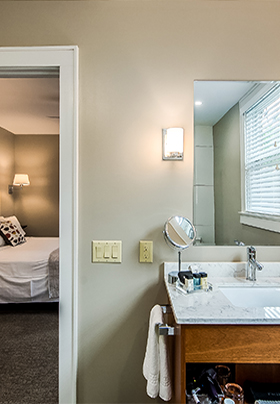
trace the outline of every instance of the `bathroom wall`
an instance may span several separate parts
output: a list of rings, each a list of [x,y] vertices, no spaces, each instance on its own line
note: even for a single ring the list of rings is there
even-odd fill
[[[14,200],[12,196],[8,194],[8,185],[12,183],[14,174],[14,152],[15,138],[14,134],[0,127],[0,215],[4,216],[8,216],[14,214]]]
[[[217,80],[278,79],[280,59],[279,26],[280,5],[279,1],[237,1],[165,0],[23,1],[0,1],[0,46],[78,45],[80,52],[79,115],[79,200],[78,317],[78,403],[154,403],[162,401],[149,399],[146,394],[142,368],[147,334],[149,311],[154,304],[167,302],[163,279],[162,261],[175,261],[178,255],[166,245],[162,236],[163,224],[170,215],[179,214],[192,218],[193,212],[193,85],[194,79]],[[185,156],[182,162],[161,161],[161,129],[174,125],[185,128]],[[121,264],[91,264],[91,243],[94,239],[123,241],[123,259]],[[247,256],[244,248],[214,247],[193,247],[183,253],[183,260],[238,260]],[[151,265],[138,263],[139,243],[141,239],[154,240],[154,261]],[[279,249],[258,249],[258,259],[279,257]]]
[[[216,245],[233,245],[235,239],[242,241],[247,245],[260,245],[264,244],[269,245],[279,245],[280,235],[277,233],[240,224],[239,212],[241,211],[241,184],[240,161],[240,133],[239,104],[237,104],[213,127],[214,151],[214,170],[215,204],[216,213],[215,222]]]

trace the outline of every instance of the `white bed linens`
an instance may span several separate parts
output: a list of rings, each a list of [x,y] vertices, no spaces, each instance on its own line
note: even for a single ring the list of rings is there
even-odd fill
[[[49,300],[48,293],[48,262],[50,253],[59,247],[59,237],[27,237],[27,242],[14,247],[7,245],[0,248],[0,303],[34,301],[45,301]]]

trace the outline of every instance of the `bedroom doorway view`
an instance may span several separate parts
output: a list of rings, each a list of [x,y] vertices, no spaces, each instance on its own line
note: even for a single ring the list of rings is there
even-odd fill
[[[0,204],[0,323],[1,327],[0,366],[0,402],[35,404],[42,402],[53,404],[58,403],[59,389],[58,381],[59,363],[59,173],[59,137],[60,125],[59,68],[16,69],[0,69]],[[16,174],[24,175],[22,185],[17,185],[21,179]]]
[[[59,72],[59,311],[58,315],[59,323],[59,339],[58,360],[59,404],[76,404],[77,352],[77,296],[78,240],[78,69],[79,51],[77,46],[63,46],[8,47],[0,47],[0,73],[9,72],[48,70],[52,70],[55,66]],[[29,208],[21,198],[28,196],[27,189],[30,193],[34,182],[30,176],[30,186],[16,187],[14,192],[21,196],[13,206],[18,206],[22,202],[20,213],[26,215]],[[21,216],[29,222],[21,224],[27,225],[26,230],[31,231],[32,220],[31,216]],[[5,186],[4,195],[7,195],[7,187],[11,181],[10,177],[4,178],[0,177]],[[28,326],[23,333],[32,345],[32,338]],[[32,397],[34,385],[27,384],[27,396]],[[40,194],[37,201],[42,207],[49,210]],[[53,350],[52,341],[47,341],[46,345],[50,354]],[[27,154],[34,145],[29,143],[22,152]],[[38,286],[31,282],[31,288],[35,294]],[[51,218],[48,210],[48,221],[44,224],[46,230]],[[38,166],[44,165],[44,161],[38,158]],[[0,166],[5,165],[5,158],[0,161]],[[41,183],[42,187],[47,187],[47,183]],[[34,303],[25,304],[33,308]],[[24,136],[16,135],[23,141]],[[41,360],[48,358],[48,353]],[[3,198],[1,198],[1,210],[3,203]],[[41,303],[48,306],[52,303]],[[19,337],[19,345],[23,342]],[[1,196],[4,192],[0,189]],[[1,367],[3,363],[0,357]],[[46,317],[44,323],[48,322]],[[23,403],[23,396],[20,402]],[[29,403],[33,402],[29,399]]]

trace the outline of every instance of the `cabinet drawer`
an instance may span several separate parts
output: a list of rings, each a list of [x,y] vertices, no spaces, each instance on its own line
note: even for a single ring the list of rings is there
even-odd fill
[[[240,363],[280,363],[280,326],[262,325],[191,325],[181,327],[182,335],[183,352],[185,352],[185,362],[217,362]]]

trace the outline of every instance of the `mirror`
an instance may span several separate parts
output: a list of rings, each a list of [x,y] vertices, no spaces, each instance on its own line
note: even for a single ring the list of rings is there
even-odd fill
[[[178,251],[178,264],[179,272],[181,269],[181,252],[187,248],[194,243],[196,235],[196,231],[192,223],[187,218],[180,216],[173,216],[167,220],[164,226],[164,237],[168,245],[172,248]]]
[[[278,232],[241,223],[240,216],[242,209],[242,194],[243,190],[241,176],[241,164],[242,160],[240,134],[241,121],[239,105],[253,95],[261,88],[279,82],[251,81],[194,81],[194,88],[194,214],[193,221],[197,234],[195,245],[280,245],[280,236]]]

